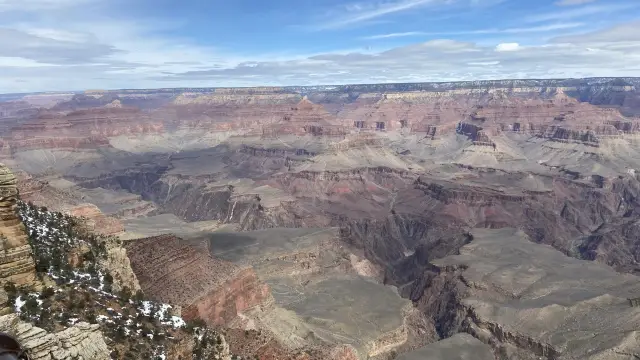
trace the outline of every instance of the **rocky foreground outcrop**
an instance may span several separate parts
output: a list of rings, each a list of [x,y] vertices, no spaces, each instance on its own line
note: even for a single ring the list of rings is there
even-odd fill
[[[96,324],[92,325],[84,322],[79,323],[62,331],[50,333],[29,323],[23,321],[15,314],[0,316],[0,331],[14,335],[24,348],[28,349],[30,357],[34,360],[75,360],[79,359],[106,360],[111,359],[109,350],[100,330],[100,326]]]
[[[31,248],[27,239],[27,234],[24,226],[18,217],[16,211],[17,202],[18,198],[17,181],[14,175],[4,164],[0,164],[0,240],[2,243],[2,249],[0,253],[0,283],[12,282],[18,286],[31,286],[37,283],[35,271],[35,265],[31,253]]]
[[[223,335],[203,325],[201,321],[187,322],[180,317],[180,308],[169,304],[150,301],[138,289],[137,280],[130,267],[128,258],[118,239],[90,233],[76,218],[21,202],[19,206],[19,214],[27,229],[40,277],[46,279],[46,287],[42,289],[23,289],[9,285],[5,286],[7,307],[15,312],[3,329],[20,339],[27,350],[37,355],[36,359],[144,359],[189,358],[221,360],[230,360],[229,349]]]

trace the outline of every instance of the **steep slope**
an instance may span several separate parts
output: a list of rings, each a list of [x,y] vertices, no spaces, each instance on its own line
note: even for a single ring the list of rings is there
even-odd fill
[[[27,240],[27,235],[24,226],[16,214],[16,210],[18,198],[17,181],[14,175],[4,164],[0,164],[0,239],[2,242],[3,252],[0,256],[0,283],[3,285],[10,282],[20,286],[37,286],[38,282],[36,278],[35,269],[35,265],[31,256],[31,248]]]

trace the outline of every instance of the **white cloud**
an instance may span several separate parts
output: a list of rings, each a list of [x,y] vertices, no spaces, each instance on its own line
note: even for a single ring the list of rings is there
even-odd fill
[[[625,42],[640,42],[640,21],[635,21],[633,22],[616,25],[607,29],[576,35],[558,37],[552,40],[555,43],[594,43],[607,44]]]
[[[507,52],[516,51],[520,49],[520,45],[517,43],[501,43],[496,46],[495,50],[499,52]]]
[[[20,57],[43,63],[56,64],[63,64],[86,63],[114,54],[120,51],[111,45],[97,42],[89,42],[85,41],[77,42],[73,41],[61,40],[33,35],[26,32],[14,29],[0,28],[0,56],[11,57]]]
[[[490,45],[480,45],[475,43],[441,39],[383,50],[366,52],[357,50],[302,56],[242,59],[222,56],[212,49],[157,39],[145,42],[146,37],[131,36],[129,40],[110,34],[110,44],[121,51],[110,55],[104,60],[87,63],[61,64],[53,68],[29,60],[0,58],[0,92],[47,90],[77,90],[89,88],[131,88],[185,86],[244,86],[267,85],[299,85],[383,82],[444,81],[525,77],[542,78],[604,76],[637,76],[640,72],[640,36],[640,32],[630,32],[635,23],[625,25],[600,31],[556,39],[541,45],[521,45],[507,42]]]
[[[254,62],[251,67],[242,64],[226,68],[187,72],[154,78],[169,85],[190,84],[194,86],[214,83],[221,86],[234,85],[303,85],[322,84],[419,81],[447,81],[504,78],[547,78],[603,76],[636,76],[640,69],[640,40],[636,49],[629,49],[629,42],[624,42],[625,48],[617,48],[610,43],[604,44],[580,43],[553,43],[522,46],[515,43],[500,43],[492,46],[449,40],[435,40],[428,42],[399,47],[384,51],[366,54],[357,52],[319,55],[303,60]],[[314,74],[314,78],[308,77],[310,73]]]
[[[561,30],[572,29],[584,26],[584,23],[576,22],[570,23],[560,23],[529,27],[519,28],[514,28],[506,29],[503,31],[499,31],[499,33],[515,34],[522,33],[548,32],[552,31]]]
[[[96,39],[91,34],[84,32],[74,32],[58,29],[44,28],[26,27],[23,31],[29,34],[39,37],[58,41],[62,41],[79,43],[93,41]]]
[[[4,67],[9,68],[22,68],[43,67],[50,67],[54,65],[40,63],[31,59],[9,56],[2,56],[0,59],[0,68]]]
[[[468,65],[471,66],[492,66],[499,65],[500,63],[500,61],[488,61],[484,62],[469,62]]]

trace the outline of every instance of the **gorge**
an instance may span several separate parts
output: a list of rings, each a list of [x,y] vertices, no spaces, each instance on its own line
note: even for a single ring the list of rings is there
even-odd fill
[[[92,231],[124,240],[118,263],[130,268],[139,287],[152,300],[179,306],[184,320],[200,320],[217,329],[225,329],[231,353],[263,359],[467,359],[471,353],[482,359],[633,359],[640,356],[640,308],[629,306],[629,299],[640,297],[640,100],[640,78],[594,78],[590,79],[482,81],[477,82],[264,88],[224,88],[100,91],[64,95],[34,94],[0,102],[0,158],[17,176],[1,182],[17,183],[21,200],[83,218]],[[3,215],[7,228],[15,221]]]

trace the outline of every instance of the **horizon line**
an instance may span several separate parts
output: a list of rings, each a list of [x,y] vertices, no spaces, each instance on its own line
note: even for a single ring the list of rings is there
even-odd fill
[[[593,80],[597,79],[608,80],[623,79],[640,80],[640,76],[620,76],[616,77],[598,76],[590,77],[568,77],[564,78],[560,77],[555,78],[502,78],[479,80],[432,81],[406,82],[359,83],[339,84],[298,85],[267,85],[245,86],[228,86],[206,87],[169,87],[147,88],[118,88],[96,89],[74,90],[48,91],[23,92],[9,93],[0,93],[0,96],[21,95],[61,94],[68,93],[81,94],[91,92],[95,93],[121,91],[140,91],[183,90],[192,89],[196,90],[215,89],[245,89],[268,88],[272,89],[279,88],[285,89],[302,88],[327,87],[371,86],[380,85],[407,85],[430,84],[449,84],[474,82],[483,83],[498,82],[521,81],[559,81],[582,80]]]

